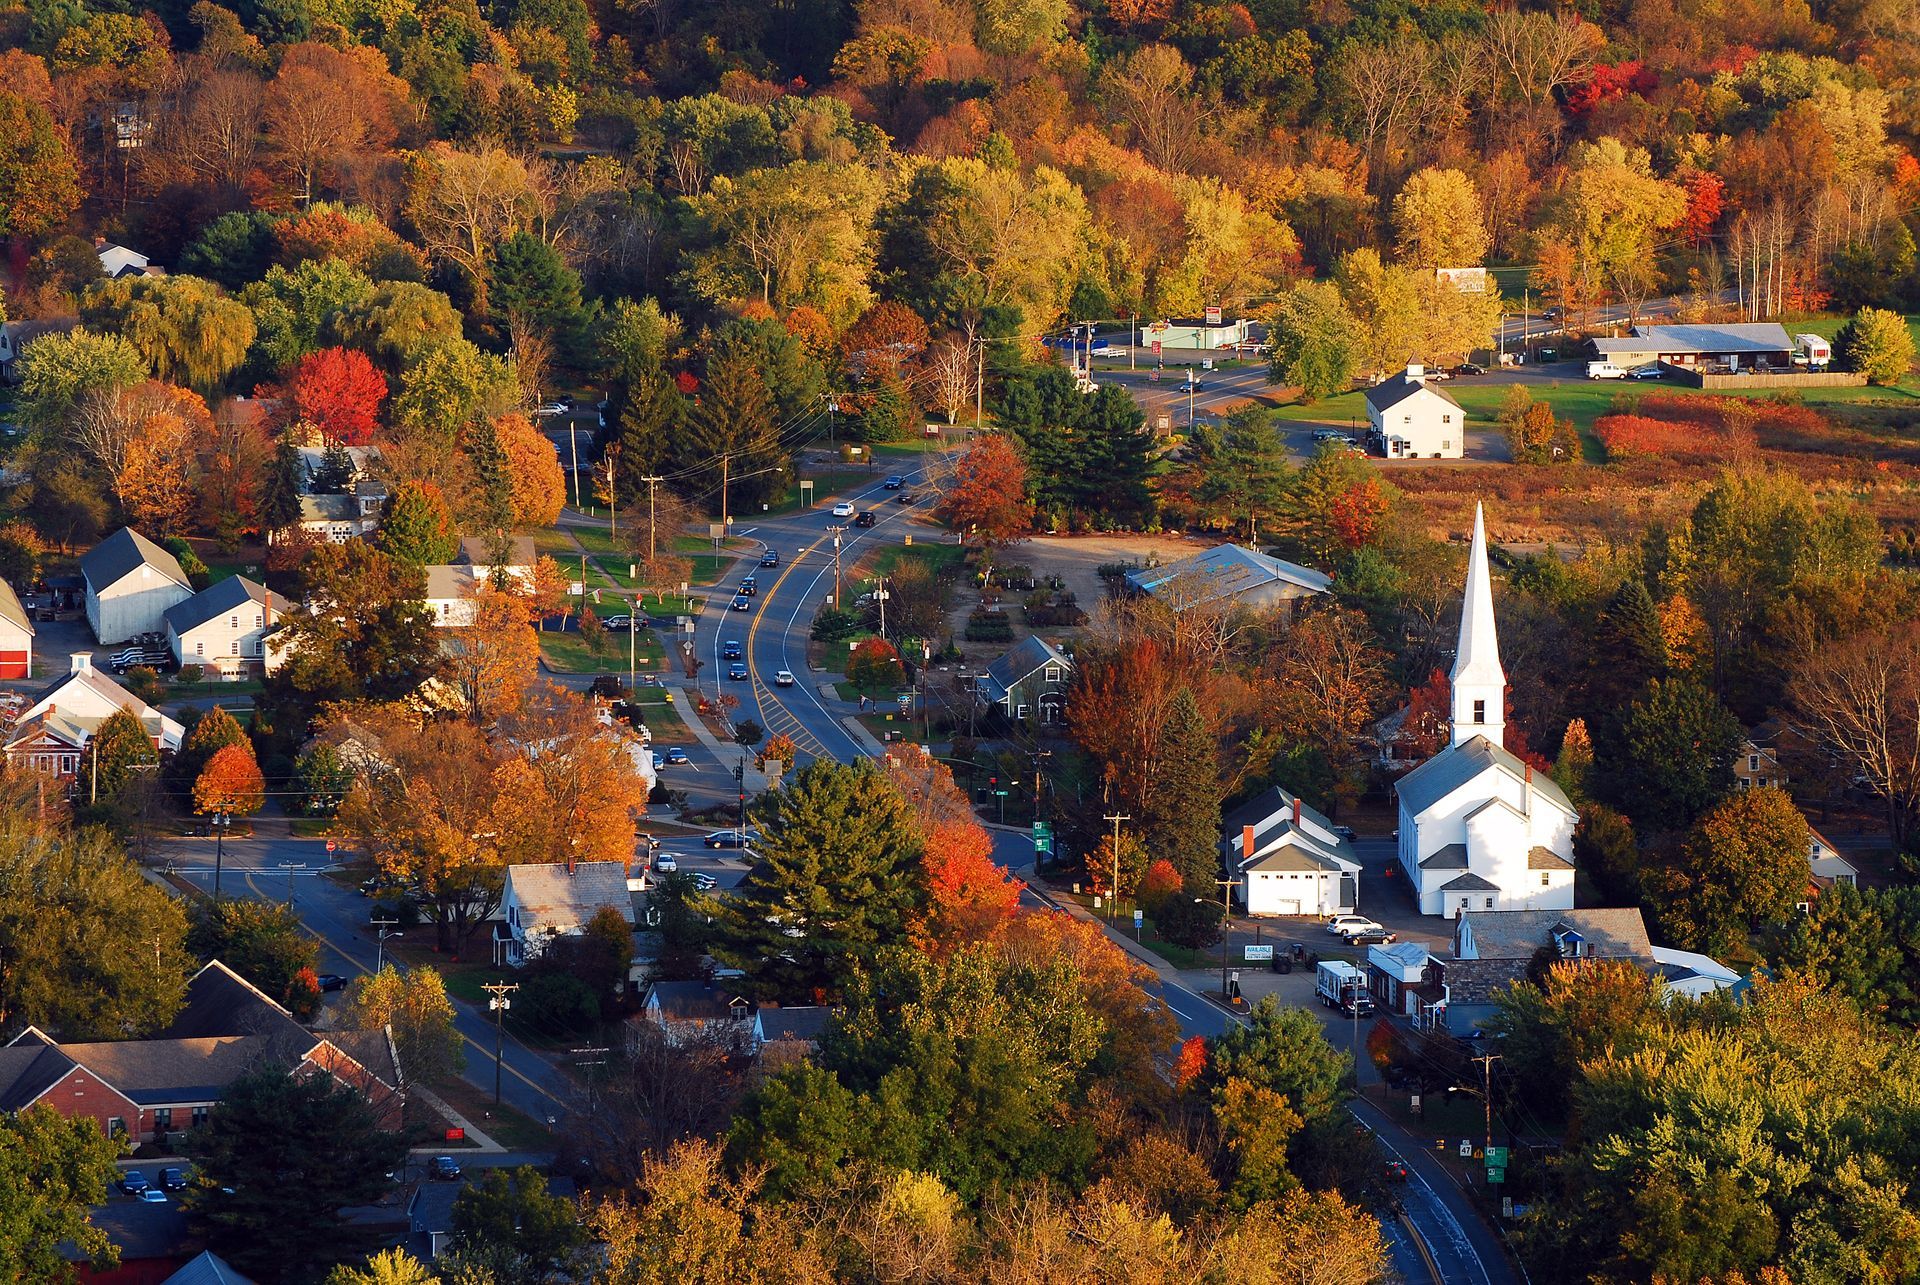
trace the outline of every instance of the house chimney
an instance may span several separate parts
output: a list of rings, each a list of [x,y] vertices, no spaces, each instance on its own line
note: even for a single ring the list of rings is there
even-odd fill
[[[1534,769],[1531,764],[1525,764],[1524,771],[1523,798],[1523,815],[1530,818],[1533,793],[1533,783]]]
[[[1255,838],[1254,840],[1255,830],[1252,825],[1245,825],[1243,829],[1242,839],[1243,859],[1250,859],[1254,854]]]
[[[90,653],[82,652],[70,654],[70,673],[78,674],[92,672],[92,661]]]
[[[1301,814],[1301,800],[1296,796],[1292,801],[1291,815],[1293,824],[1297,826],[1300,822]]]

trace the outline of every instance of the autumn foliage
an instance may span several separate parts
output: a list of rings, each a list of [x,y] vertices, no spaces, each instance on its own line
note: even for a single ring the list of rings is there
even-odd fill
[[[1328,518],[1333,534],[1346,549],[1354,550],[1373,544],[1388,507],[1387,498],[1378,479],[1368,478],[1333,497],[1329,503]]]
[[[1207,1042],[1204,1036],[1194,1035],[1183,1041],[1176,1056],[1172,1073],[1172,1077],[1175,1088],[1183,1091],[1192,1086],[1205,1071],[1208,1065],[1209,1053]]]
[[[287,389],[298,416],[313,425],[327,442],[358,446],[369,442],[377,427],[380,408],[388,393],[387,381],[364,354],[358,350],[335,347],[311,353],[301,359]]]
[[[848,662],[846,674],[849,681],[864,689],[876,689],[898,685],[904,678],[904,671],[897,650],[883,638],[873,637],[862,641],[855,648]]]
[[[203,814],[221,813],[248,816],[258,812],[264,803],[264,779],[250,744],[243,742],[225,746],[211,756],[194,784],[193,795],[196,812]]]
[[[940,520],[961,533],[963,540],[988,546],[1004,545],[1027,534],[1032,527],[1033,507],[1028,498],[1026,464],[1008,438],[996,435],[984,439],[966,452],[956,464],[954,478],[941,497],[935,513]]]

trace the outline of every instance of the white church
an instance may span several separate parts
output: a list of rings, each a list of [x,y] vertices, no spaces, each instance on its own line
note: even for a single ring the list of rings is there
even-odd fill
[[[1451,739],[1447,747],[1398,781],[1398,856],[1424,914],[1458,917],[1462,912],[1569,909],[1574,906],[1574,865],[1571,859],[1577,811],[1556,783],[1503,748],[1505,676],[1499,657],[1483,516],[1477,506],[1457,651],[1451,678]]]

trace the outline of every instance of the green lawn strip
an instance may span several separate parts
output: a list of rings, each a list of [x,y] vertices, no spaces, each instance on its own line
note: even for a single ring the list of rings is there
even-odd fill
[[[559,672],[581,674],[622,673],[628,668],[629,654],[628,639],[625,632],[606,631],[606,640],[600,653],[595,655],[579,632],[546,631],[538,635],[542,657],[549,669]],[[664,671],[662,645],[652,630],[642,630],[635,636],[633,657],[636,670],[643,673],[659,673]],[[606,614],[613,614],[610,605]]]
[[[872,559],[871,572],[877,575],[890,575],[904,561],[918,562],[936,575],[948,567],[956,566],[965,561],[966,551],[961,545],[941,543],[916,543],[912,545],[890,545],[883,548]]]
[[[490,1094],[457,1075],[451,1075],[432,1085],[432,1091],[453,1110],[510,1151],[543,1152],[551,1150],[554,1143],[553,1135],[542,1125],[509,1105],[493,1103]],[[470,1059],[480,1056],[469,1047],[466,1052]]]
[[[1149,918],[1144,918],[1136,942],[1182,970],[1204,967],[1217,962],[1217,947],[1214,955],[1163,940],[1155,931]],[[1133,904],[1125,898],[1110,906],[1103,897],[1100,908],[1093,907],[1093,896],[1089,893],[1055,892],[1055,896],[1074,901],[1128,936],[1133,936]]]
[[[684,739],[691,733],[679,710],[679,701],[671,698],[671,693],[655,688],[641,687],[635,689],[629,698],[643,709],[643,720],[656,739]]]

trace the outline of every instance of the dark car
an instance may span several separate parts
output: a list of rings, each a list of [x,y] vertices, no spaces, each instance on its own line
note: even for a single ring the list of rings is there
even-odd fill
[[[725,640],[722,645],[722,654],[724,660],[738,660],[743,658],[742,644],[735,640]]]
[[[749,578],[741,582],[737,591],[740,596],[751,597],[757,595],[757,587],[753,581]]]
[[[750,599],[744,596],[737,596],[731,601],[730,608],[736,612],[747,612],[751,610],[752,604]]]
[[[904,478],[898,475],[892,475],[887,478],[884,483],[885,489],[892,490],[900,490],[904,485]]]
[[[317,981],[319,987],[322,992],[332,992],[344,990],[348,983],[348,977],[335,973],[318,974]]]
[[[1360,945],[1389,944],[1397,940],[1396,934],[1386,930],[1367,930],[1351,934],[1346,939],[1350,944]]]
[[[777,551],[769,549],[763,553],[759,565],[764,568],[773,568],[779,565],[780,557]]]
[[[1466,362],[1455,366],[1452,371],[1453,375],[1466,377],[1483,375],[1487,374],[1487,368],[1476,363]]]
[[[609,699],[619,699],[625,695],[625,687],[617,677],[605,674],[596,677],[589,689],[590,695]]]
[[[854,521],[855,526],[861,528],[870,528],[875,526],[877,520],[875,512],[871,510],[866,510],[858,514]]]
[[[130,1195],[136,1195],[149,1189],[151,1185],[145,1176],[139,1170],[129,1170],[122,1174],[119,1180],[119,1185],[122,1191]]]
[[[668,765],[685,765],[691,762],[685,748],[677,747],[670,747],[664,753],[664,762]]]
[[[728,666],[728,680],[743,681],[748,678],[748,669],[743,663],[735,663]]]
[[[754,836],[753,831],[721,830],[707,834],[703,841],[706,847],[714,849],[745,849]]]
[[[603,628],[610,631],[625,632],[629,631],[634,625],[634,619],[631,615],[621,614],[602,618],[600,622]]]
[[[186,1170],[178,1167],[165,1167],[158,1172],[161,1185],[166,1191],[179,1191],[184,1190],[188,1181]]]
[[[431,1161],[429,1167],[430,1176],[435,1179],[451,1181],[460,1177],[461,1169],[451,1156],[435,1156]]]
[[[904,490],[900,495],[896,497],[896,503],[903,505],[911,505],[915,503],[917,498],[915,494]]]

